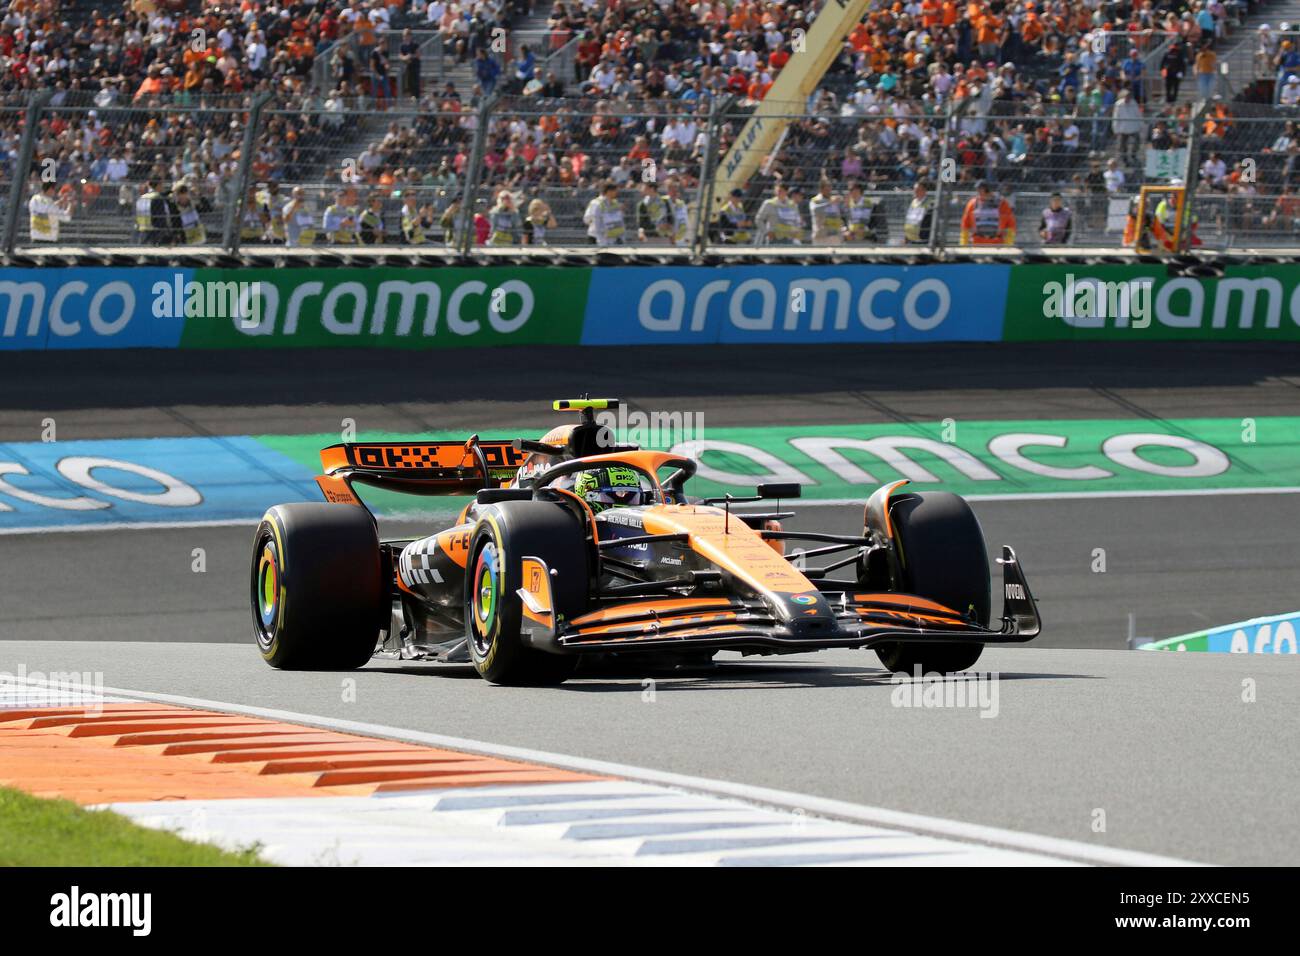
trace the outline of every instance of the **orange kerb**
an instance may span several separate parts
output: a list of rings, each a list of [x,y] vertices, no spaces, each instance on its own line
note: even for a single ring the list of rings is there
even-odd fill
[[[99,712],[63,707],[0,710],[0,785],[15,787],[39,796],[67,798],[83,804],[192,799],[368,795],[383,791],[460,787],[493,784],[557,783],[599,780],[599,776],[404,742],[372,738],[252,717],[142,702],[104,704]]]

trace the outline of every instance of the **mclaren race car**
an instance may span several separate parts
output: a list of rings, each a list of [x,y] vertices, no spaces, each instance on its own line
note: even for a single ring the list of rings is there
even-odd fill
[[[354,669],[376,656],[471,663],[488,682],[512,685],[554,684],[569,678],[583,657],[648,655],[686,662],[706,661],[720,649],[750,654],[789,654],[829,648],[872,648],[890,671],[954,672],[974,666],[985,644],[1029,641],[1041,631],[1036,605],[1012,548],[1002,548],[1003,612],[991,625],[990,568],[983,532],[965,500],[950,493],[907,493],[902,480],[880,488],[865,502],[863,526],[843,535],[784,530],[779,500],[799,498],[800,485],[759,485],[752,496],[698,499],[685,490],[698,464],[682,455],[618,444],[594,413],[617,405],[616,399],[556,401],[555,410],[576,412],[580,418],[535,440],[337,444],[322,450],[323,473],[317,480],[326,502],[281,504],[269,509],[257,528],[252,556],[251,597],[254,634],[264,660],[283,669]],[[473,496],[453,524],[420,539],[381,539],[375,518],[357,495],[358,484],[418,495]],[[736,510],[759,501],[777,503],[766,510]],[[791,540],[806,545],[796,557],[785,554]]]

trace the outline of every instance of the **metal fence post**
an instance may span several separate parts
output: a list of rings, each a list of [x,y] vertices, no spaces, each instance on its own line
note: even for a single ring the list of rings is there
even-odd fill
[[[20,211],[24,206],[25,193],[31,172],[31,165],[35,149],[36,132],[41,111],[51,102],[55,90],[42,90],[30,96],[24,120],[24,127],[17,159],[14,166],[11,187],[3,227],[3,248],[6,255],[12,254],[15,247]]]
[[[484,97],[478,112],[478,123],[470,155],[468,172],[466,177],[461,209],[460,234],[457,238],[458,251],[463,256],[468,256],[474,240],[473,221],[473,210],[480,183],[480,175],[486,150],[487,135],[492,113],[499,99],[499,95],[495,91]]]
[[[1198,101],[1199,105],[1195,106],[1190,117],[1190,128],[1182,175],[1184,190],[1184,200],[1183,204],[1184,216],[1183,229],[1187,230],[1186,241],[1190,250],[1190,230],[1193,219],[1193,204],[1198,180],[1200,163],[1199,156],[1202,138],[1202,129],[1204,118],[1210,107],[1210,101]]]
[[[723,103],[716,99],[711,101],[704,155],[701,170],[701,180],[697,203],[696,232],[694,245],[696,256],[701,256],[706,252],[708,243],[708,230],[714,198],[714,179],[718,157],[718,145],[720,141],[721,119],[734,101],[734,96],[728,95]]]
[[[935,180],[935,193],[931,227],[930,248],[931,254],[937,254],[943,247],[942,233],[944,228],[943,207],[942,203],[944,194],[945,168],[949,159],[948,154],[950,131],[957,113],[952,98],[948,102],[944,119],[939,166]]]
[[[224,214],[222,245],[232,255],[238,255],[242,231],[239,226],[245,199],[248,192],[252,158],[257,132],[265,105],[272,99],[273,94],[265,90],[256,94],[251,102],[242,140],[240,162],[236,173],[233,197]]]

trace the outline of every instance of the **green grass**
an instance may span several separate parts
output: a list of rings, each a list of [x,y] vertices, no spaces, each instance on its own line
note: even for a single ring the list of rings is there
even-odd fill
[[[0,787],[0,866],[263,866],[255,847],[232,853],[209,844],[189,842],[173,833],[141,827],[120,815],[106,810],[89,811],[68,800],[38,798],[16,790]]]

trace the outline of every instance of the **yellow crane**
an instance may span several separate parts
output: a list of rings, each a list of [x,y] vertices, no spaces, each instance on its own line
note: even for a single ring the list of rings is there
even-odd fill
[[[809,98],[841,50],[844,40],[866,12],[871,0],[826,0],[806,34],[793,40],[794,51],[765,96],[718,165],[713,192],[712,214],[716,215],[733,188],[743,187],[776,147],[790,121],[806,113]]]

